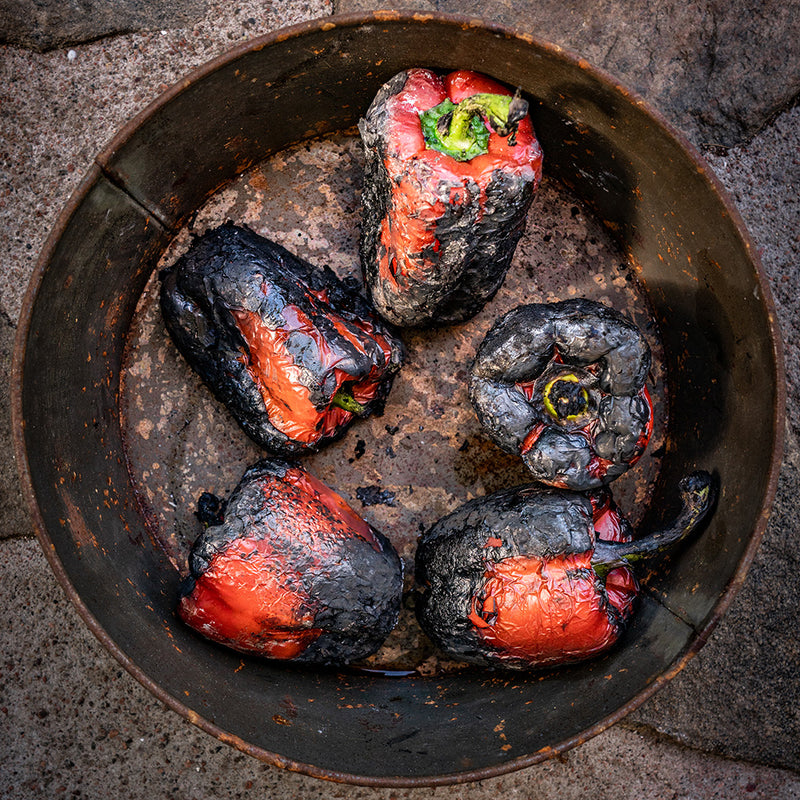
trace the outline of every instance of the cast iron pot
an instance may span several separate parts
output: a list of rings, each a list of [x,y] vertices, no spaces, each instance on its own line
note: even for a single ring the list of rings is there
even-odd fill
[[[100,156],[62,214],[42,254],[24,305],[14,358],[14,406],[17,459],[43,547],[53,569],[87,624],[118,660],[160,699],[199,727],[264,761],[324,778],[380,786],[441,784],[483,778],[539,762],[589,738],[620,719],[670,679],[704,643],[741,584],[765,528],[780,465],[784,398],[779,337],[767,284],[738,215],[699,155],[637,97],[563,49],[501,28],[439,16],[378,13],[365,17],[327,18],[250,41],[191,74],[130,123]],[[606,225],[638,268],[663,339],[671,392],[665,452],[645,523],[656,523],[682,475],[699,468],[714,472],[722,490],[709,527],[651,579],[624,645],[598,661],[546,674],[505,674],[469,669],[431,678],[289,668],[253,660],[242,670],[240,656],[205,642],[175,620],[179,575],[156,545],[126,469],[119,405],[121,358],[138,297],[172,236],[204,201],[243,170],[297,141],[352,128],[382,82],[405,67],[476,68],[527,93],[549,173],[579,195]]]

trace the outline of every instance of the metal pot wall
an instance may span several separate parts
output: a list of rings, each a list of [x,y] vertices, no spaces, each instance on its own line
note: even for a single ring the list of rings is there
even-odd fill
[[[100,156],[64,212],[46,245],[25,302],[15,356],[14,408],[18,463],[50,564],[91,629],[132,674],[178,713],[221,739],[265,761],[325,778],[385,786],[447,783],[492,776],[545,759],[612,725],[670,679],[705,641],[742,581],[764,530],[780,462],[784,395],[779,337],[767,284],[737,214],[710,172],[690,146],[635,96],[573,55],[535,39],[481,24],[437,16],[380,13],[366,17],[328,18],[251,41],[195,72],[132,121]],[[526,92],[551,175],[576,192],[611,231],[639,271],[664,343],[670,408],[661,472],[651,491],[647,522],[657,522],[681,476],[698,467],[715,473],[723,490],[711,524],[661,571],[651,577],[625,644],[598,661],[544,674],[505,674],[470,669],[432,677],[298,669],[248,659],[208,643],[178,623],[174,614],[179,575],[159,548],[130,479],[121,433],[120,370],[129,325],[142,289],[175,232],[204,201],[242,171],[290,144],[353,127],[382,82],[407,66],[477,69]]]

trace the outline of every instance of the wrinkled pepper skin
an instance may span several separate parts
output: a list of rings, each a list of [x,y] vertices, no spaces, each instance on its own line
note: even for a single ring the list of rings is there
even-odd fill
[[[441,520],[424,534],[417,550],[416,577],[422,588],[416,607],[421,627],[444,653],[463,662],[514,669],[542,668],[582,661],[605,652],[618,641],[634,611],[639,585],[629,565],[659,555],[693,530],[708,511],[712,501],[710,475],[697,472],[681,483],[683,509],[671,527],[638,541],[630,541],[630,528],[604,490],[591,495],[537,486],[518,487],[473,500]]]
[[[652,434],[653,418],[652,404],[646,383],[651,362],[650,348],[639,329],[620,313],[595,301],[576,299],[549,304],[532,304],[515,308],[498,320],[481,343],[470,371],[469,397],[485,431],[498,446],[510,453],[519,454],[536,480],[551,486],[583,491],[603,486],[626,472],[642,455]]]
[[[205,529],[193,545],[189,559],[190,574],[184,582],[178,608],[179,618],[206,638],[241,652],[273,659],[318,664],[343,664],[362,659],[376,651],[397,622],[403,584],[402,563],[389,541],[355,513],[343,499],[296,464],[277,459],[263,460],[248,469],[226,504],[220,521]]]
[[[181,353],[254,441],[274,455],[292,455],[315,451],[341,436],[355,418],[381,412],[403,354],[402,345],[355,289],[345,285],[327,268],[317,268],[248,229],[227,224],[203,234],[173,266],[161,272],[161,309],[166,326]]]
[[[449,98],[454,104],[479,93],[510,96],[508,89],[482,75],[466,71],[453,72],[441,78],[428,69],[410,69],[395,76],[380,89],[359,126],[365,153],[361,250],[362,269],[375,307],[384,318],[398,326],[417,327],[451,324],[471,318],[492,298],[502,283],[524,226],[525,218],[541,178],[542,154],[527,113],[512,136],[502,136],[489,124],[488,152],[463,162],[427,146],[419,115]]]

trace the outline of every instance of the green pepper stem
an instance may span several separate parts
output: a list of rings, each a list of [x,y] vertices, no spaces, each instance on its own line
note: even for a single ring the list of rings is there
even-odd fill
[[[363,414],[365,410],[364,406],[354,399],[351,393],[341,386],[331,400],[332,404],[352,413],[357,414]]]
[[[500,136],[508,137],[510,146],[515,146],[515,137],[519,124],[528,113],[528,104],[517,89],[515,96],[481,93],[465,98],[457,105],[447,100],[420,115],[427,147],[443,152],[460,161],[465,161],[488,152],[489,133],[483,121],[483,117],[487,118],[492,127]]]
[[[662,556],[667,550],[689,535],[706,516],[713,503],[714,497],[711,474],[699,470],[682,479],[680,485],[682,508],[673,522],[661,530],[640,539],[627,543],[620,543],[597,540],[591,560],[594,571],[601,577],[605,577],[611,569],[621,566],[627,566]]]

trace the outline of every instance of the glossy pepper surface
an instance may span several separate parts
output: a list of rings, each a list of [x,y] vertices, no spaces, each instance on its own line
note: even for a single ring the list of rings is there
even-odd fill
[[[342,435],[355,418],[380,412],[402,360],[402,346],[356,289],[342,283],[329,268],[317,268],[273,242],[245,228],[227,224],[198,237],[184,256],[161,274],[161,305],[164,321],[180,351],[253,440],[274,454],[285,455],[314,451]]]
[[[709,474],[696,472],[681,482],[683,507],[674,523],[664,530],[630,542],[630,527],[607,496],[530,486],[507,490],[469,502],[435,524],[422,538],[417,551],[416,574],[422,590],[416,609],[422,628],[442,651],[458,660],[490,666],[524,669],[577,662],[600,654],[617,642],[632,614],[639,586],[630,565],[659,555],[693,530],[705,515],[713,501]]]
[[[400,73],[382,87],[359,125],[365,152],[361,254],[363,272],[375,306],[383,317],[399,326],[426,326],[460,322],[476,314],[500,287],[524,227],[525,217],[541,177],[542,154],[527,113],[527,104],[500,84],[480,74],[462,70],[440,77],[430,70],[415,68]]]
[[[398,620],[403,580],[401,561],[388,540],[354,512],[342,498],[296,464],[277,459],[261,461],[248,469],[217,520],[196,539],[189,557],[190,574],[184,583],[178,609],[181,620],[207,638],[241,652],[255,654],[273,659],[315,663],[346,663],[366,657],[376,651]],[[208,496],[203,496],[207,516]]]
[[[508,452],[520,454],[536,480],[552,486],[583,491],[606,484],[627,471],[642,456],[652,433],[653,419],[652,405],[646,382],[651,362],[650,348],[640,330],[618,311],[585,298],[549,304],[532,304],[515,308],[498,320],[481,343],[470,371],[470,398],[483,428],[496,444]]]

